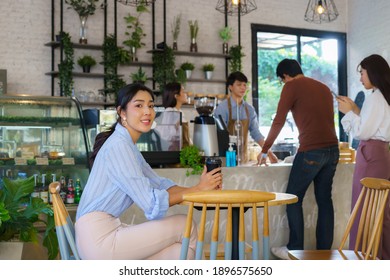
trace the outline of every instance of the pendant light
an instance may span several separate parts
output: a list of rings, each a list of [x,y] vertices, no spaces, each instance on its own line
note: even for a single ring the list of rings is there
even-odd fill
[[[309,0],[309,2],[304,17],[305,21],[310,22],[317,23],[319,24],[323,22],[330,22],[335,20],[338,16],[339,15],[337,9],[335,5],[334,0]]]
[[[231,16],[240,14],[242,16],[247,14],[257,9],[257,4],[256,6],[255,0],[218,0],[217,7],[216,5],[216,10],[220,11],[222,13],[226,13]]]

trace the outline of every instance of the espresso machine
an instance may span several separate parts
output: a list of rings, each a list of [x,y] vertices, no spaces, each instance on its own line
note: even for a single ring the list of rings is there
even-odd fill
[[[199,115],[195,117],[194,122],[193,144],[199,148],[200,150],[204,152],[204,156],[212,156],[216,155],[221,156],[225,156],[225,152],[228,147],[229,138],[229,134],[226,126],[222,119],[213,117],[213,113],[216,106],[216,97],[195,97],[194,101],[194,105]]]

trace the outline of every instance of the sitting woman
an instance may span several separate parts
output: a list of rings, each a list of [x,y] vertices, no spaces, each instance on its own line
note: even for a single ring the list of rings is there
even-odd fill
[[[171,111],[182,112],[181,109],[182,105],[187,103],[187,95],[185,91],[183,86],[179,83],[169,83],[164,87],[163,98],[163,106],[165,107],[165,111]],[[182,113],[182,141],[182,148],[187,146],[192,145],[192,142],[189,131],[189,126],[188,121],[184,118]]]
[[[126,86],[119,91],[116,105],[118,120],[108,131],[100,133],[96,138],[93,152],[91,156],[92,169],[80,201],[77,211],[75,228],[77,248],[82,259],[179,259],[183,232],[185,227],[186,215],[176,215],[165,217],[169,207],[182,202],[183,193],[217,189],[222,185],[222,176],[219,168],[206,173],[205,167],[197,185],[190,187],[177,186],[172,180],[158,176],[147,163],[135,145],[141,134],[150,131],[155,116],[153,92],[147,87],[140,84],[132,84]],[[149,221],[135,225],[127,225],[122,223],[119,217],[134,203],[142,210]],[[193,226],[190,244],[189,258],[193,258],[196,244],[196,227]]]

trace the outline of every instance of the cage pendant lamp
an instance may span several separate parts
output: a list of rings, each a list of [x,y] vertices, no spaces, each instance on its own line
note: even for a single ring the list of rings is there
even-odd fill
[[[116,1],[125,5],[136,6],[142,5],[147,6],[155,2],[157,0],[118,0]]]
[[[255,0],[218,0],[216,7],[216,10],[220,11],[221,13],[225,13],[225,11],[228,15],[232,16],[240,14],[242,16],[247,14],[257,9],[257,4],[256,6]],[[225,9],[225,5],[226,3],[226,7]]]
[[[305,21],[310,22],[317,23],[319,24],[323,22],[331,22],[335,20],[338,16],[339,15],[337,9],[335,5],[334,0],[309,0],[307,8],[304,17]]]

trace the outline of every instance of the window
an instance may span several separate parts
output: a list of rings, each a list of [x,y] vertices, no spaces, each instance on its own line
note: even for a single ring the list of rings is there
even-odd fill
[[[276,76],[276,69],[277,65],[281,60],[286,58],[297,59],[301,65],[305,75],[316,79],[328,85],[331,90],[341,95],[347,95],[346,72],[346,34],[342,33],[297,29],[264,25],[254,25],[252,27],[252,69],[253,93],[252,91],[253,104],[257,112],[259,119],[260,129],[263,134],[267,135],[277,108],[281,90],[283,85]],[[286,124],[274,144],[290,142],[297,143],[298,132],[295,126],[292,116],[288,115]],[[346,136],[341,128],[339,112],[335,100],[335,125],[340,141],[346,141]]]

